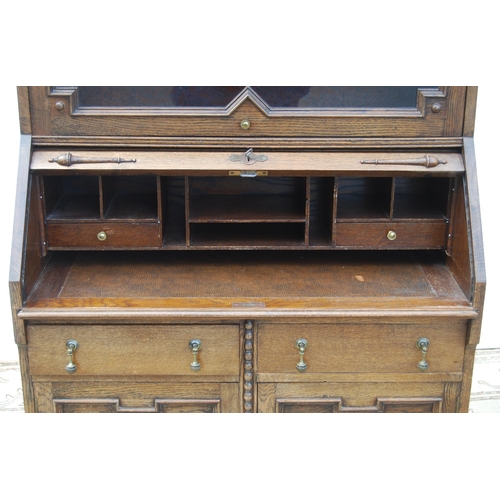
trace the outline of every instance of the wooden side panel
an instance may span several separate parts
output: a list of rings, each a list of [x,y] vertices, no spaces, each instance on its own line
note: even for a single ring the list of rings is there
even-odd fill
[[[473,137],[474,133],[475,123],[476,106],[477,102],[478,88],[477,86],[468,86],[467,89],[466,97],[465,114],[463,136],[468,137]]]
[[[15,339],[17,344],[26,344],[26,339],[24,329],[24,323],[18,319],[17,313],[22,306],[23,300],[23,250],[26,233],[26,217],[28,201],[29,167],[31,151],[31,136],[27,135],[22,135],[21,137],[16,195],[13,230],[9,277],[9,284],[13,321]]]
[[[30,105],[32,120],[32,134],[44,136],[47,135],[51,135],[52,126],[51,121],[50,104],[52,104],[53,109],[55,112],[55,104],[56,100],[49,101],[48,96],[48,87],[44,86],[31,86],[29,89]]]
[[[24,401],[24,411],[27,413],[32,413],[36,411],[34,392],[33,386],[30,374],[29,366],[28,349],[26,345],[18,345],[19,352],[20,368],[21,374],[23,395]]]
[[[35,179],[31,177],[29,183],[29,195],[27,210],[27,227],[25,245],[24,280],[24,300],[28,297],[32,290],[49,258],[46,252],[46,246],[42,232],[41,215],[39,212],[40,205],[37,201],[39,196]]]
[[[30,110],[29,91],[27,86],[17,86],[18,103],[19,113],[20,122],[21,134],[26,135],[31,135],[31,117]]]
[[[474,344],[479,343],[481,325],[485,291],[486,287],[486,276],[480,207],[478,182],[473,139],[468,137],[464,139],[464,155],[466,170],[467,194],[468,195],[466,200],[469,218],[471,253],[472,259],[473,289],[472,304],[479,312],[478,317],[471,322],[469,334],[469,343]]]
[[[466,195],[464,182],[461,178],[457,183],[455,195],[455,215],[453,218],[453,224],[451,228],[452,240],[450,253],[447,262],[449,268],[466,297],[471,298],[472,292],[472,273],[471,254],[466,203]]]
[[[459,402],[459,407],[458,411],[462,413],[467,413],[469,409],[470,396],[471,392],[472,384],[473,369],[474,365],[476,348],[476,344],[468,344],[465,350],[464,358],[463,381],[461,385],[460,397]]]
[[[486,283],[486,278],[484,254],[479,193],[478,180],[475,156],[474,142],[472,138],[466,137],[464,140],[464,155],[466,182],[467,192],[468,196],[467,200],[470,219],[470,225],[473,255],[474,277],[476,283]]]
[[[444,136],[461,136],[462,134],[464,122],[464,106],[467,87],[463,86],[458,87],[448,87],[448,91],[447,110],[444,131]]]
[[[31,150],[31,136],[22,134],[20,143],[19,164],[18,169],[17,188],[15,206],[13,232],[11,254],[9,282],[17,282],[21,280],[22,270],[23,247],[25,235],[25,223],[28,200],[28,188]]]

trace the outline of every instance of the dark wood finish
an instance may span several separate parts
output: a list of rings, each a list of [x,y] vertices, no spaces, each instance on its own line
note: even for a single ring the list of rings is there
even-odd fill
[[[478,87],[467,87],[465,110],[465,115],[463,135],[465,137],[471,137],[474,135],[475,117],[477,101]]]
[[[95,381],[91,382],[67,380],[52,381],[35,381],[34,386],[35,400],[37,404],[37,411],[42,413],[61,412],[119,412],[124,413],[137,412],[146,413],[169,412],[217,412],[234,413],[239,411],[238,401],[240,396],[238,384],[233,383],[203,382],[193,384],[188,382],[143,381],[131,380],[123,382]]]
[[[100,248],[227,249],[273,249],[332,248],[440,249],[448,244],[448,223],[450,219],[450,208],[455,202],[454,190],[450,190],[450,185],[455,183],[455,177],[315,177],[266,177],[259,179],[224,177],[187,177],[174,188],[169,177],[161,176],[91,176],[47,176],[41,177],[43,203],[41,211],[46,214],[43,230],[49,249],[77,248],[82,249]],[[113,236],[99,244],[93,236],[102,230]],[[395,242],[385,239],[388,231],[396,229],[402,234]],[[155,236],[154,223],[138,226],[138,222],[158,221],[158,240]],[[96,231],[92,221],[102,221]]]
[[[451,405],[455,411],[457,400],[447,401],[446,397],[453,397],[448,388],[449,384],[430,382],[418,384],[390,383],[373,383],[367,382],[354,384],[344,383],[326,383],[318,384],[298,383],[294,384],[284,383],[271,384],[267,383],[259,384],[258,411],[263,413],[270,412],[315,412],[328,413],[337,412],[355,413],[406,412],[442,412]]]
[[[463,128],[463,103],[466,87],[442,87],[436,91],[421,91],[415,108],[387,109],[340,109],[323,112],[313,109],[296,112],[273,111],[266,108],[248,93],[221,112],[172,112],[156,108],[148,110],[127,109],[118,111],[102,109],[78,110],[74,86],[66,91],[53,92],[47,87],[30,87],[33,117],[33,136],[121,136],[232,137],[346,137],[441,137],[460,136]],[[242,130],[240,124],[242,120],[249,120],[252,126],[247,130]],[[432,111],[433,104],[441,104],[441,110],[437,113]],[[56,102],[64,102],[64,110],[56,110]]]
[[[16,195],[9,276],[9,288],[15,340],[18,345],[26,344],[24,322],[19,320],[18,313],[22,306],[27,294],[31,289],[31,281],[26,285],[25,274],[39,276],[42,266],[39,249],[40,241],[37,246],[31,247],[32,252],[27,253],[25,261],[25,251],[24,247],[25,241],[33,241],[26,238],[26,219],[33,193],[30,193],[29,172],[31,149],[31,137],[27,135],[21,135],[21,141],[17,183],[18,187]],[[28,216],[28,221],[32,218]]]
[[[55,413],[220,413],[221,399],[163,399],[155,398],[153,406],[137,407],[125,407],[121,406],[119,398],[85,399],[73,399],[54,399]]]
[[[409,397],[407,398],[377,398],[373,406],[344,406],[343,398],[277,399],[276,402],[277,412],[280,413],[385,413],[438,413],[442,411],[442,398]]]
[[[446,224],[444,220],[439,221],[429,221],[425,223],[392,221],[391,222],[359,223],[341,223],[337,224],[335,241],[337,246],[347,248],[382,249],[440,249],[445,248],[446,240]],[[387,236],[390,230],[396,233],[396,239],[390,240]]]
[[[436,254],[427,257],[411,252],[379,252],[367,259],[371,252],[338,252],[334,259],[330,251],[314,252],[231,252],[207,252],[145,253],[127,252],[99,254],[94,252],[54,255],[29,299],[27,314],[29,309],[78,307],[84,304],[95,307],[128,308],[148,303],[150,308],[185,305],[194,308],[218,307],[231,308],[233,303],[260,303],[266,309],[301,309],[307,305],[316,308],[352,310],[393,310],[412,308],[441,309],[445,306],[453,306],[445,311],[450,315],[470,304],[448,269]],[[83,317],[91,311],[82,311]],[[469,315],[476,316],[470,308]]]
[[[19,114],[21,134],[24,135],[31,136],[31,118],[30,107],[29,94],[28,87],[18,87],[17,89]]]
[[[26,410],[32,412],[284,412],[467,412],[475,348],[479,340],[485,289],[485,272],[473,137],[477,87],[429,87],[418,90],[415,107],[316,108],[293,104],[276,109],[252,88],[244,88],[231,103],[218,107],[83,107],[76,87],[21,87],[18,91],[21,127],[22,135],[11,267],[9,280],[15,335],[20,351]],[[135,162],[59,164],[50,160],[69,153],[84,158],[126,158]],[[249,148],[267,160],[248,164],[231,160],[231,155],[242,155]],[[306,338],[305,371],[298,371],[298,338]],[[80,344],[72,356],[76,372],[65,371],[69,358],[66,342],[72,339]],[[416,341],[424,337],[429,340],[425,372],[417,366],[424,356]],[[189,341],[202,340],[201,351],[193,354]],[[243,119],[251,121],[248,131],[239,126]],[[193,371],[195,357],[202,368]],[[435,163],[420,160],[434,156]]]
[[[462,373],[463,351],[466,332],[466,322],[437,321],[433,324],[425,323],[398,324],[394,323],[386,324],[382,322],[370,327],[365,324],[337,324],[333,325],[317,324],[312,328],[304,325],[284,324],[276,325],[264,323],[259,325],[257,374],[266,373],[269,381],[274,373],[294,374],[306,383],[309,374],[322,373],[422,373],[422,380],[429,374],[438,372],[447,373]],[[429,367],[425,374],[418,369],[418,363],[422,358],[422,353],[416,346],[417,339],[422,337],[428,338],[430,343],[427,359]],[[295,342],[304,337],[308,342],[304,358],[307,365],[305,372],[301,373],[296,368],[299,357]]]
[[[76,378],[89,375],[118,376],[180,375],[195,378],[199,376],[225,379],[225,381],[237,381],[239,374],[239,325],[139,326],[125,326],[115,327],[107,325],[39,325],[28,327],[29,356],[31,373],[35,376],[67,376],[65,369],[68,359],[66,341],[71,338],[78,341],[79,347],[74,356],[77,365]],[[193,356],[188,343],[194,339],[198,339],[203,343],[198,357],[201,365],[200,371],[193,371],[190,366]]]
[[[158,223],[139,223],[133,222],[115,223],[107,221],[101,221],[94,223],[81,223],[73,224],[55,223],[47,224],[46,229],[48,249],[99,249],[104,248],[123,249],[144,248],[142,249],[159,248],[161,244],[161,239]],[[107,236],[105,240],[101,241],[96,237],[100,232],[105,232]]]
[[[116,172],[122,175],[142,175],[146,173],[179,176],[221,176],[228,177],[230,171],[262,170],[267,171],[269,177],[314,176],[332,177],[337,175],[350,176],[429,176],[446,176],[461,175],[464,171],[463,157],[455,151],[443,150],[433,150],[430,145],[426,152],[447,162],[432,168],[396,162],[400,160],[418,159],[424,155],[421,151],[414,152],[410,146],[401,151],[348,151],[336,152],[326,148],[320,151],[309,150],[287,151],[271,151],[267,156],[268,160],[247,166],[230,160],[231,155],[235,153],[244,153],[248,147],[238,146],[228,151],[211,150],[205,151],[202,145],[196,151],[153,151],[137,149],[130,150],[114,148],[107,150],[106,156],[113,158],[130,156],[136,159],[136,163],[126,163],[76,164],[69,167],[49,162],[54,158],[69,152],[78,156],[101,158],[102,152],[95,148],[90,151],[86,149],[37,148],[33,153],[31,168],[33,172],[54,175],[73,175],[77,174],[92,175],[111,175]],[[374,165],[362,161],[389,159],[395,163]],[[453,148],[461,147],[462,142]],[[257,177],[252,180],[261,181]]]

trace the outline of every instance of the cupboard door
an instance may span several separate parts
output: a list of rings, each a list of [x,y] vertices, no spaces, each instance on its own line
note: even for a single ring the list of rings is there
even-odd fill
[[[414,383],[396,382],[364,382],[356,383],[352,382],[294,383],[258,383],[258,413],[418,413],[457,412],[461,384],[456,382],[444,383],[440,382]]]
[[[102,378],[93,380],[65,381],[60,379],[48,380],[39,378],[33,383],[36,411],[43,413],[206,413],[234,413],[241,412],[240,383],[220,383],[203,381],[195,383],[181,381],[129,379],[121,378],[120,382]]]
[[[121,407],[119,398],[95,398],[81,399],[75,398],[73,399],[57,399],[53,400],[55,413],[220,413],[221,403],[220,399],[164,399],[158,398],[154,400],[154,404],[150,407]]]
[[[442,398],[429,398],[377,398],[374,406],[362,407],[345,407],[341,398],[277,399],[276,402],[276,413],[354,413],[366,412],[373,413],[438,413],[442,411]]]

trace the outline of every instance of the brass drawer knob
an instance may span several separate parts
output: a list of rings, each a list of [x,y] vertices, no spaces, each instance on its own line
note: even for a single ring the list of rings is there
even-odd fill
[[[250,121],[247,119],[245,119],[240,122],[240,127],[244,130],[248,130],[250,127]]]
[[[422,351],[422,359],[418,364],[418,368],[422,371],[427,371],[428,367],[428,364],[426,360],[426,356],[428,351],[429,344],[429,340],[426,338],[419,338],[416,343],[417,348]]]
[[[198,360],[198,354],[201,349],[201,341],[197,339],[196,339],[189,341],[189,347],[191,350],[193,354],[193,360],[190,365],[191,370],[195,371],[199,371],[201,368],[201,366]]]
[[[387,238],[391,241],[394,241],[396,239],[397,235],[395,231],[390,230],[387,234]]]
[[[65,368],[67,373],[68,373],[72,374],[76,372],[77,367],[74,363],[74,361],[73,357],[74,353],[78,348],[79,343],[75,340],[69,340],[66,342],[67,354],[68,352],[69,361]]]
[[[300,358],[299,361],[296,366],[297,370],[301,372],[305,372],[307,368],[307,365],[304,361],[305,349],[307,348],[308,344],[307,340],[302,338],[296,341],[296,347],[299,351]]]
[[[100,231],[97,235],[97,239],[100,241],[105,241],[107,239],[107,235],[105,231]]]

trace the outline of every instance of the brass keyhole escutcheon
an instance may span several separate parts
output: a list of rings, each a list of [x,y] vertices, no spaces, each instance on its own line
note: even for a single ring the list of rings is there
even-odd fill
[[[244,130],[248,130],[250,127],[250,121],[247,119],[240,121],[240,127]]]
[[[395,231],[390,230],[387,234],[387,238],[391,241],[394,241],[396,239],[397,235]]]
[[[97,234],[97,239],[100,241],[105,241],[107,239],[107,235],[105,231],[102,231]]]

